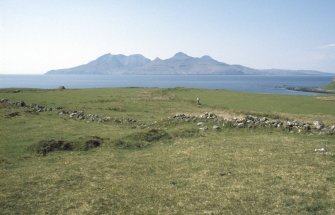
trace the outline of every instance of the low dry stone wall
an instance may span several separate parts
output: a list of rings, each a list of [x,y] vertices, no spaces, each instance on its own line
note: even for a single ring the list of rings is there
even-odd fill
[[[59,116],[72,118],[72,119],[89,121],[92,122],[106,122],[111,121],[117,123],[137,123],[137,119],[125,118],[115,118],[108,116],[103,116],[95,114],[88,114],[83,111],[77,110],[65,110],[61,107],[49,107],[37,104],[27,104],[26,102],[22,101],[11,101],[7,99],[0,99],[0,103],[3,104],[13,106],[20,108],[22,108],[30,112],[36,112],[34,113],[45,112],[57,112]]]
[[[261,117],[253,115],[247,115],[241,118],[226,118],[220,117],[211,112],[206,112],[198,116],[182,113],[178,113],[168,119],[173,120],[191,122],[197,122],[200,130],[207,130],[208,128],[204,122],[211,121],[215,124],[212,129],[217,130],[225,126],[240,128],[274,128],[286,130],[299,133],[302,132],[307,132],[322,135],[335,135],[335,125],[326,125],[319,121],[315,121],[312,123],[293,120],[272,119],[267,117]],[[14,106],[18,108],[22,108],[30,112],[57,112],[59,116],[79,120],[91,122],[111,122],[123,124],[124,123],[135,125],[138,127],[145,127],[149,125],[142,124],[135,119],[127,118],[115,118],[108,116],[103,116],[95,114],[88,114],[83,111],[77,110],[66,110],[61,107],[49,107],[37,104],[28,104],[23,101],[11,101],[7,99],[0,99],[0,104]]]
[[[242,118],[234,118],[228,119],[220,117],[215,114],[210,112],[205,113],[198,116],[190,115],[182,113],[179,113],[169,118],[170,119],[183,121],[190,122],[197,122],[197,124],[201,130],[206,130],[205,124],[204,122],[208,121],[212,121],[216,124],[212,128],[216,130],[222,127],[227,126],[239,128],[277,128],[290,131],[299,133],[302,132],[307,132],[319,134],[328,134],[332,135],[335,134],[335,125],[326,125],[319,121],[315,121],[312,123],[305,122],[294,120],[289,120],[273,119],[266,117],[260,117],[252,115],[247,115]]]

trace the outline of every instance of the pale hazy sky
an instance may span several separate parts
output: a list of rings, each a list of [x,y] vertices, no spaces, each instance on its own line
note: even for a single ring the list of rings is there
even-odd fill
[[[49,70],[70,67],[85,63],[106,53],[127,55],[140,53],[149,58],[159,57],[163,59],[168,58],[180,51],[196,57],[204,55],[209,55],[218,60],[231,64],[240,64],[255,68],[313,69],[328,72],[335,72],[335,0],[196,0],[54,0],[0,0],[0,74],[42,74]]]

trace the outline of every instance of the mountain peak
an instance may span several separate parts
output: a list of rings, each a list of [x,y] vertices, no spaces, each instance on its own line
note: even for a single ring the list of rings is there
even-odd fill
[[[180,52],[176,53],[173,57],[173,58],[178,59],[184,59],[191,58],[191,57],[182,52]]]
[[[163,61],[158,57],[156,57],[153,61],[157,62],[158,61]]]
[[[69,68],[49,71],[47,74],[104,74],[158,74],[167,75],[171,74],[192,75],[200,74],[231,75],[271,75],[278,74],[282,75],[315,74],[320,74],[316,71],[294,71],[273,69],[271,70],[258,70],[239,65],[230,65],[216,60],[207,55],[200,57],[195,57],[189,56],[182,52],[178,52],[171,58],[164,60],[157,58],[152,61],[140,54],[130,55],[128,56],[121,54],[116,55],[108,53],[103,55],[96,59],[85,64]]]
[[[109,53],[105,53],[107,54],[102,55],[96,59],[107,58],[111,56],[111,54]]]
[[[209,57],[211,56],[205,55],[201,57],[201,59],[208,60],[213,60],[213,58]]]

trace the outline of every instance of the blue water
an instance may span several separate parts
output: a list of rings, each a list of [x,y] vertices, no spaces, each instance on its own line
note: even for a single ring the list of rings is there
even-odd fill
[[[0,75],[0,88],[40,88],[49,89],[56,88],[63,85],[67,88],[102,88],[125,87],[150,87],[171,88],[176,87],[197,88],[218,89],[222,89],[247,92],[281,94],[305,94],[309,95],[314,93],[299,92],[286,90],[285,87],[319,87],[331,82],[333,76],[254,76],[232,75],[155,75],[151,76],[147,75]]]

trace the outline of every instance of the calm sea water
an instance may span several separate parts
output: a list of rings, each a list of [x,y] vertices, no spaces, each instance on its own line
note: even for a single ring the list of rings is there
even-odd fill
[[[332,80],[332,76],[254,76],[232,75],[154,75],[152,76],[146,75],[64,75],[0,75],[0,88],[42,88],[46,89],[55,88],[59,86],[64,86],[67,88],[102,88],[125,87],[151,87],[170,88],[177,87],[196,88],[221,89],[248,92],[279,94],[311,94],[313,93],[298,92],[286,90],[285,87],[319,87],[328,83]]]

